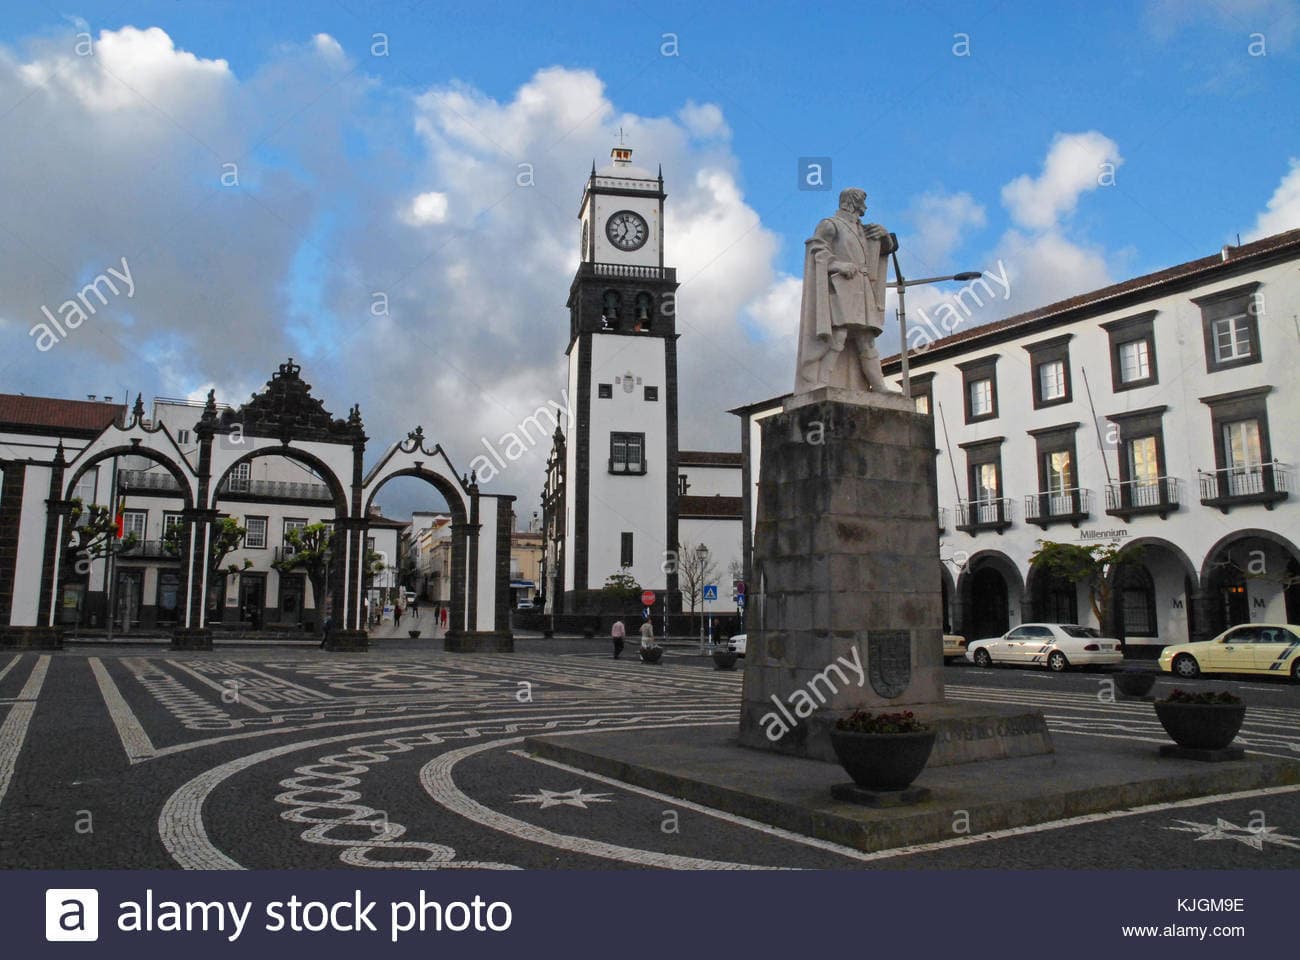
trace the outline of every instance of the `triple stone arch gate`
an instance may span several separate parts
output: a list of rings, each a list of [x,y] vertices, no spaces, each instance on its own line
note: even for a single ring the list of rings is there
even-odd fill
[[[269,455],[294,460],[317,474],[329,489],[334,508],[332,551],[325,598],[315,598],[318,609],[328,603],[335,626],[325,641],[329,650],[367,650],[363,597],[369,510],[380,487],[397,476],[416,476],[431,484],[445,499],[452,517],[451,604],[445,650],[509,652],[513,647],[509,616],[509,578],[513,496],[480,493],[472,477],[459,477],[440,444],[429,450],[420,427],[389,447],[377,465],[363,475],[366,437],[358,405],[343,419],[333,418],[299,375],[301,367],[289,359],[268,381],[265,389],[236,410],[218,410],[212,390],[193,432],[198,442],[198,465],[191,465],[165,424],[145,425],[142,400],[138,396],[128,423],[110,425],[69,463],[60,443],[52,464],[36,629],[49,633],[51,646],[62,642],[56,623],[58,594],[72,566],[62,554],[73,505],[72,496],[80,476],[100,462],[121,456],[143,457],[163,467],[175,481],[182,506],[179,552],[184,583],[180,624],[173,633],[174,648],[211,649],[211,631],[206,620],[212,526],[219,518],[219,490],[239,465]]]

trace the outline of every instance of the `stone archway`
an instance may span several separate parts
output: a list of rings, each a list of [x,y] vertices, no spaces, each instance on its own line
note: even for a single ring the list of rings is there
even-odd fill
[[[418,427],[403,441],[393,444],[361,483],[361,516],[367,516],[375,497],[386,483],[400,477],[415,477],[433,486],[446,501],[452,516],[452,557],[449,628],[443,644],[448,651],[513,651],[513,639],[510,626],[509,563],[513,497],[481,494],[472,476],[459,476],[440,444],[428,450],[422,428]],[[361,578],[352,587],[356,592],[354,608],[360,603]]]
[[[958,579],[957,588],[957,600],[960,610],[958,618],[960,625],[958,631],[971,640],[1000,635],[1020,621],[1025,594],[1024,581],[1016,565],[1006,554],[991,549],[974,553],[967,561]]]
[[[1240,622],[1293,622],[1288,618],[1300,608],[1300,585],[1294,573],[1300,566],[1300,550],[1292,541],[1273,531],[1256,528],[1243,528],[1223,537],[1208,550],[1201,566],[1201,602],[1198,609],[1205,636],[1213,636]]]

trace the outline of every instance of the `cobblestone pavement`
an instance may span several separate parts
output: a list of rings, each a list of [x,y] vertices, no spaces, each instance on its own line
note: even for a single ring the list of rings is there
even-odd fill
[[[196,655],[143,646],[0,655],[0,865],[9,868],[586,868],[754,869],[795,868],[1131,867],[1295,868],[1300,865],[1300,790],[1293,788],[1103,816],[1047,830],[1022,830],[993,838],[964,837],[908,853],[861,854],[525,755],[519,745],[530,734],[676,727],[689,730],[736,723],[741,674],[717,672],[688,651],[671,650],[659,667],[609,658],[601,641],[521,640],[514,655],[454,655],[431,651],[429,640],[407,641],[405,623],[366,655],[327,654],[315,647],[225,648]],[[1149,705],[1107,700],[1104,675],[1058,675],[952,667],[946,673],[951,698],[1042,707],[1055,737],[1110,737],[1155,742],[1164,740]],[[1300,758],[1300,692],[1283,684],[1250,684],[1252,708],[1241,741],[1255,752]]]

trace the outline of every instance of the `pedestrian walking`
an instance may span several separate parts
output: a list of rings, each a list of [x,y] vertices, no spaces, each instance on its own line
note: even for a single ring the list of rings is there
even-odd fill
[[[448,624],[448,608],[444,605],[440,611],[441,626],[445,630]]]
[[[394,610],[395,614],[394,619],[394,624],[396,625],[400,624],[404,613],[404,609],[400,601],[395,604]]]
[[[613,659],[619,659],[624,648],[625,644],[625,626],[622,620],[616,620],[613,625],[611,631],[611,635],[613,646]]]
[[[650,649],[657,646],[655,639],[653,623],[647,618],[640,628],[640,635],[641,639],[640,644],[641,649]]]
[[[410,603],[410,609],[413,619],[419,619],[419,610],[418,599],[413,598]]]

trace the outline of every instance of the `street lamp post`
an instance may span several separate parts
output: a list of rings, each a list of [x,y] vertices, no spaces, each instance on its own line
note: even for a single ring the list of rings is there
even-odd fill
[[[911,280],[904,279],[899,266],[896,248],[891,255],[896,280],[886,285],[898,290],[898,306],[897,310],[900,330],[900,352],[903,396],[911,398],[905,303],[905,291],[907,287],[930,283],[952,281],[966,282],[980,278],[983,273],[978,271],[961,272],[954,275],[933,277]]]
[[[700,654],[705,653],[705,631],[703,609],[703,597],[705,573],[709,552],[707,545],[700,543],[696,549],[697,567],[697,577],[695,587],[699,594],[701,607],[699,624],[700,634]]]

